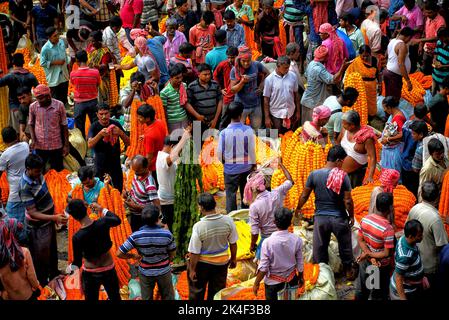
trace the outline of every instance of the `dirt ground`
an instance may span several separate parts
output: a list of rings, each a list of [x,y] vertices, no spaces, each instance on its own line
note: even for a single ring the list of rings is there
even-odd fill
[[[67,253],[68,243],[68,232],[66,228],[62,230],[58,231],[57,236],[58,249],[59,269],[64,272],[67,266],[68,252]],[[336,276],[336,285],[337,295],[339,300],[353,300],[354,296],[354,283],[345,281],[345,279],[340,277]],[[224,193],[216,195],[217,206],[217,210],[219,213],[226,214],[225,205],[225,200]],[[240,196],[238,194],[238,204],[240,200]]]

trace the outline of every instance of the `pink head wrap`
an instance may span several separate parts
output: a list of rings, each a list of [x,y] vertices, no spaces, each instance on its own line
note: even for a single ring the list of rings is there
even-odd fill
[[[328,48],[322,45],[320,45],[316,50],[315,48],[314,55],[314,61],[321,62],[325,61],[328,56]]]
[[[265,178],[263,174],[264,173],[259,172],[251,177],[247,182],[244,191],[244,203],[249,204],[250,204],[254,201],[254,197],[253,194],[258,191],[259,192],[265,191],[266,190],[265,183]]]
[[[391,169],[382,169],[379,179],[380,182],[383,187],[385,192],[393,192],[393,190],[398,184],[400,178],[400,174],[397,170]]]
[[[317,123],[319,119],[320,120],[322,119],[329,118],[331,115],[331,110],[326,106],[323,105],[316,107],[313,109],[313,113],[312,118],[314,123]]]
[[[144,38],[148,36],[149,34],[146,30],[142,29],[141,29],[135,28],[137,29],[132,29],[130,32],[130,37],[133,41],[134,40],[138,37],[144,37]]]
[[[37,96],[50,95],[51,93],[50,88],[48,86],[41,84],[40,84],[34,88],[33,91],[34,96],[37,97]]]
[[[327,179],[326,183],[326,187],[331,190],[338,194],[340,194],[342,184],[347,174],[345,171],[337,167],[334,167],[330,172]]]
[[[141,36],[138,36],[134,41],[135,46],[137,47],[142,56],[150,55],[149,49],[147,45],[147,39]]]
[[[330,35],[336,32],[330,23],[323,23],[319,28],[319,33],[326,33]]]

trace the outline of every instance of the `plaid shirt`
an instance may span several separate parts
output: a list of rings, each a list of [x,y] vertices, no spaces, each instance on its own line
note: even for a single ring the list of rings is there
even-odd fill
[[[62,102],[53,98],[50,106],[46,108],[40,107],[37,101],[33,102],[30,106],[28,124],[33,127],[35,131],[36,141],[34,141],[36,150],[55,150],[63,147],[63,141],[61,131],[61,126],[67,126],[68,123],[64,106]]]
[[[112,17],[112,15],[107,7],[106,2],[106,0],[99,0],[99,6],[100,10],[95,17],[95,20],[99,22],[104,22],[109,21]]]

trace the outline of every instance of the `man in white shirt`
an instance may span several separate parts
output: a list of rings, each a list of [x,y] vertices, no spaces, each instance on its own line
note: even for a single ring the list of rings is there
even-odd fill
[[[297,77],[293,72],[289,71],[291,62],[289,58],[284,56],[278,58],[275,71],[270,74],[265,80],[264,91],[263,90],[264,102],[265,124],[266,128],[273,128],[278,130],[281,134],[291,129],[296,128],[300,118],[300,98],[298,92],[298,81]]]
[[[381,50],[381,44],[382,34],[379,23],[377,19],[378,19],[379,10],[377,6],[370,6],[366,8],[366,13],[367,17],[362,23],[360,28],[364,36],[368,41],[367,45],[369,45],[371,49],[374,56]]]
[[[159,184],[158,195],[160,201],[162,214],[163,214],[163,223],[168,225],[170,231],[173,223],[174,207],[174,189],[177,165],[176,161],[179,157],[181,151],[185,144],[191,137],[192,126],[191,125],[186,128],[179,142],[171,136],[167,136],[164,141],[164,146],[162,150],[158,152],[156,163],[156,170]]]
[[[3,140],[7,147],[0,157],[0,179],[4,172],[6,172],[8,184],[10,189],[6,206],[6,210],[8,217],[16,219],[24,225],[25,213],[25,205],[21,200],[19,194],[19,188],[20,181],[25,171],[25,161],[29,153],[29,145],[25,142],[19,142],[18,134],[14,128],[10,127],[4,127],[1,132]],[[22,243],[25,239],[25,232],[21,232],[18,241]],[[2,198],[0,188],[0,199]]]
[[[347,87],[340,96],[329,96],[322,104],[326,106],[331,110],[331,116],[328,122],[325,127],[327,130],[332,144],[334,144],[338,136],[341,131],[341,127],[343,111],[342,110],[343,106],[352,107],[356,101],[359,95],[356,89],[351,87]]]
[[[134,48],[128,40],[125,32],[122,26],[122,19],[118,16],[113,16],[110,21],[110,25],[104,29],[103,34],[103,44],[110,49],[111,52],[114,56],[118,64],[121,64],[122,58],[120,54],[120,50],[119,45],[120,44],[127,50],[129,55],[133,57],[135,56],[135,52]]]

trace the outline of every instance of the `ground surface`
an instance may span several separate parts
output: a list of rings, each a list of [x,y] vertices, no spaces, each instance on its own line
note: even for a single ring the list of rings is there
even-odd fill
[[[67,254],[68,242],[68,233],[66,228],[62,230],[58,231],[57,236],[58,249],[59,269],[64,272],[67,266],[68,252]],[[336,278],[336,288],[339,301],[340,300],[352,300],[354,297],[354,286],[353,282],[348,282],[343,278],[342,278],[337,275]],[[225,205],[225,196],[216,196],[218,212],[221,213],[226,214]],[[238,202],[240,198],[238,195]]]

